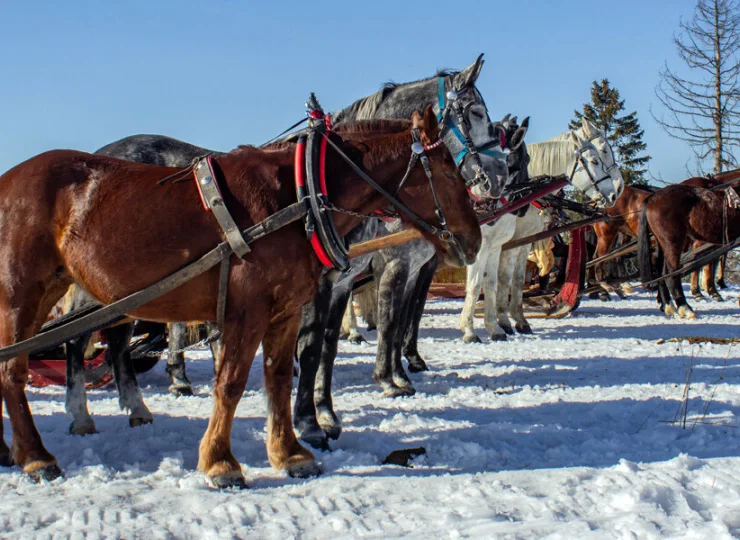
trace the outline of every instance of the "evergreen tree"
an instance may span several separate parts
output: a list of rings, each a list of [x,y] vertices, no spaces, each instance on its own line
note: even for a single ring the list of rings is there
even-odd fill
[[[570,124],[570,129],[576,129],[581,127],[581,119],[585,117],[605,133],[610,144],[615,153],[615,158],[621,169],[622,175],[626,184],[646,185],[647,164],[651,157],[645,154],[646,145],[643,141],[644,131],[640,127],[636,112],[623,115],[619,115],[625,108],[625,101],[620,98],[619,91],[611,86],[607,78],[600,82],[594,81],[591,90],[591,103],[584,104],[583,112],[575,111],[575,117]]]

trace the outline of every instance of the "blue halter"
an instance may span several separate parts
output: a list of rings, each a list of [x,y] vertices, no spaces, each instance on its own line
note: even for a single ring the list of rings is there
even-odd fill
[[[458,127],[453,122],[446,125],[450,130],[462,144],[463,148],[454,158],[456,165],[459,167],[463,160],[470,152],[472,144],[460,131]],[[446,105],[445,88],[445,77],[438,77],[438,94],[439,112],[437,115],[438,122],[442,122]],[[507,154],[495,150],[487,149],[480,150],[476,149],[479,153],[503,160],[507,159]]]

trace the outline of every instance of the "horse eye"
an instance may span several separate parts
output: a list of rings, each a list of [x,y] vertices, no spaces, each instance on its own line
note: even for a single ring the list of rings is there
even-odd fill
[[[471,110],[471,115],[478,119],[484,119],[485,117],[482,113],[474,110]]]
[[[595,165],[598,164],[598,160],[594,158],[590,159],[591,163]]]

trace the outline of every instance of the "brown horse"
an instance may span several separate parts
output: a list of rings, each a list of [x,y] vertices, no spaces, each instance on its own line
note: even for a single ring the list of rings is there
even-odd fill
[[[104,303],[111,303],[153,283],[194,261],[225,239],[214,218],[203,210],[194,181],[157,183],[178,170],[60,149],[38,155],[8,171],[0,179],[0,347],[16,343],[37,333],[47,314],[73,281]],[[303,225],[296,222],[252,244],[252,251],[242,259],[232,256],[227,296],[222,351],[215,384],[213,412],[200,446],[198,467],[216,486],[245,485],[241,468],[230,449],[230,434],[235,410],[245,387],[250,367],[260,342],[263,346],[266,395],[268,399],[267,452],[271,465],[302,477],[320,472],[312,453],[299,444],[292,428],[290,403],[294,353],[302,306],[314,296],[322,267],[307,241]],[[293,145],[268,151],[246,146],[214,159],[224,201],[241,229],[248,228],[296,201]],[[417,129],[424,145],[439,140],[437,119],[429,106],[422,117],[416,112],[411,122],[382,120],[348,123],[331,136],[348,156],[389,193],[395,193],[411,159],[412,128]],[[463,181],[445,145],[427,151],[437,198],[458,248],[424,231],[449,263],[460,266],[475,259],[481,240],[480,230]],[[12,460],[34,479],[50,479],[62,474],[53,455],[46,450],[33,421],[24,390],[28,374],[27,354],[2,363],[0,385],[13,429]],[[162,322],[216,319],[219,273],[217,267],[129,314],[134,318]],[[325,160],[329,198],[338,207],[367,214],[382,206],[386,200],[330,149]],[[439,225],[433,192],[424,170],[419,166],[413,168],[397,197],[428,224]],[[339,235],[345,234],[363,219],[355,215],[334,212]],[[2,441],[0,455],[6,464],[11,460],[11,452]]]
[[[724,259],[710,264],[701,269],[702,280],[701,287],[699,283],[700,269],[691,273],[690,292],[696,301],[704,299],[701,288],[715,301],[724,301],[716,287],[715,278],[718,266],[722,270]],[[682,184],[706,189],[710,189],[719,185],[724,181],[729,181],[733,179],[731,176],[726,174],[727,180],[718,180],[715,176],[703,177],[692,177],[682,182]],[[702,245],[701,241],[694,241],[690,247],[694,249]]]
[[[613,207],[605,209],[610,220],[594,224],[593,228],[597,238],[597,245],[594,258],[604,256],[611,252],[618,235],[622,233],[630,236],[636,237],[638,233],[639,218],[644,201],[653,192],[648,189],[633,185],[627,185]],[[594,266],[594,277],[598,283],[604,281],[603,271],[604,262]]]
[[[727,240],[731,241],[740,236],[740,211],[728,203],[725,191],[713,191],[683,183],[661,189],[646,199],[640,219],[639,234],[639,259],[641,278],[644,284],[657,277],[652,264],[652,252],[649,232],[653,233],[658,243],[656,272],[671,272],[679,270],[681,255],[690,244],[723,244]],[[660,308],[669,316],[676,311],[681,318],[694,319],[696,315],[688,304],[684,295],[680,276],[674,276],[659,283],[658,288]],[[671,298],[675,301],[676,307],[672,305]]]
[[[645,200],[656,191],[639,186],[631,185],[626,187],[614,206],[605,210],[610,220],[598,223],[593,226],[597,239],[597,245],[594,258],[610,254],[619,233],[637,238],[639,230],[639,220]],[[714,276],[716,272],[716,263],[703,268],[703,288],[714,300],[722,301],[721,296],[715,287]],[[714,177],[693,177],[685,180],[680,184],[708,189],[712,188],[725,181],[729,181],[734,178],[730,175],[723,175],[721,181]],[[698,299],[703,298],[699,285],[699,271],[692,272],[691,285],[691,294]],[[603,270],[604,263],[594,266],[594,277],[597,282],[604,282]],[[608,300],[608,293],[603,290],[601,297]],[[700,247],[701,242],[697,242],[692,248]]]

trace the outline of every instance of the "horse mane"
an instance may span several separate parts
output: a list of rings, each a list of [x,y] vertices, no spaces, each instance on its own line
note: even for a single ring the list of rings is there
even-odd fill
[[[390,82],[383,85],[380,90],[364,98],[360,99],[333,115],[333,119],[335,123],[366,119],[372,118],[380,107],[381,103],[387,99],[395,90],[399,85]]]
[[[449,69],[439,69],[432,77],[428,77],[400,84],[393,82],[386,82],[378,91],[371,95],[356,101],[347,107],[339,111],[333,115],[333,119],[336,124],[343,122],[370,119],[374,117],[383,102],[389,98],[397,89],[420,83],[425,83],[435,78],[442,77],[455,76],[461,72]]]
[[[365,138],[387,137],[387,143],[372,146],[373,150],[365,154],[364,163],[365,167],[370,168],[390,158],[394,159],[404,154],[410,154],[411,139],[408,140],[408,144],[398,144],[397,138],[391,136],[406,132],[410,129],[412,124],[410,120],[402,119],[373,119],[369,120],[359,120],[344,123],[334,126],[334,133],[348,142],[363,142],[358,140],[358,136],[368,136]],[[236,152],[253,150],[272,151],[279,151],[291,148],[297,139],[298,135],[294,134],[288,139],[280,140],[263,147],[256,147],[252,145],[240,145],[231,152]]]
[[[541,143],[528,143],[527,148],[530,157],[530,161],[528,167],[528,173],[531,178],[544,175],[558,175],[569,172],[568,169],[573,163],[573,142],[561,139],[557,137]]]

